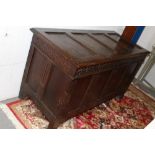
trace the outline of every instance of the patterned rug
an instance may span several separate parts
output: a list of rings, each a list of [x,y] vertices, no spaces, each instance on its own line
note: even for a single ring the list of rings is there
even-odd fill
[[[60,124],[59,129],[142,129],[144,128],[154,119],[155,115],[155,107],[153,107],[143,99],[139,96],[138,96],[130,90],[128,90],[125,95],[124,98],[118,101],[114,99],[110,101],[110,102],[109,106],[106,106],[103,102],[103,104],[97,107],[67,121],[61,125]],[[16,128],[22,128],[35,129],[40,128],[38,129],[48,128],[49,123],[31,100],[19,100],[14,102],[3,105],[3,109],[14,124],[16,124]]]
[[[103,104],[97,107],[69,120],[60,126],[59,128],[63,128],[90,129],[142,129],[146,127],[154,118],[155,114],[155,109],[151,107],[145,102],[140,98],[130,91],[127,91],[124,97],[124,98],[119,101],[115,100],[116,99],[111,100],[109,106],[106,106],[103,102]]]

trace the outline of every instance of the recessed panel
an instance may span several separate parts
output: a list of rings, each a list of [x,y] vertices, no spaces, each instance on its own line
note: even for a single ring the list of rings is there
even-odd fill
[[[115,43],[114,41],[103,34],[93,34],[94,37],[102,43],[106,45],[107,47],[111,49],[115,49],[117,45],[116,41]]]
[[[42,90],[46,84],[48,77],[49,74],[51,69],[51,64],[44,56],[40,54],[36,48],[34,48],[34,52],[31,63],[28,73],[27,80],[27,82],[31,88],[32,88],[35,93],[37,93],[37,94],[42,92],[41,88]]]
[[[80,58],[87,57],[91,55],[90,51],[86,48],[82,46],[77,42],[66,34],[64,33],[54,33],[50,32],[52,33],[48,33],[48,36],[52,42],[62,49],[62,50],[70,55],[74,58],[78,58],[76,59]]]
[[[73,33],[74,38],[88,48],[92,51],[97,55],[101,55],[107,57],[111,56],[112,53],[110,49],[106,48],[105,46],[98,42],[87,34],[83,34]]]

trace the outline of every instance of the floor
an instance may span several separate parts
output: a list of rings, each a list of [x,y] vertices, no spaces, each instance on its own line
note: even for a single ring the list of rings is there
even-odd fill
[[[0,102],[5,103],[9,103],[14,101],[20,98],[16,97],[14,98],[13,98],[1,101]]]
[[[0,110],[0,129],[15,129],[15,128],[11,121],[7,118],[5,113],[4,112]]]
[[[8,116],[7,118],[4,112],[0,110],[0,129],[15,129],[14,125],[12,123],[8,118]],[[2,101],[0,102],[3,103],[9,103],[14,101],[18,99],[17,97],[14,98]]]

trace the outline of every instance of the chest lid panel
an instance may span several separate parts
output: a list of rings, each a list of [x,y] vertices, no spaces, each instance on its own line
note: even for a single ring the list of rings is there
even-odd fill
[[[127,43],[120,39],[120,36],[116,33],[112,31],[87,30],[81,30],[59,29],[50,29],[38,28],[35,28],[31,29],[33,33],[44,38],[44,41],[46,41],[50,44],[55,46],[55,47],[59,48],[59,54],[66,58],[64,59],[69,62],[72,65],[78,69],[94,65],[100,65],[106,63],[111,63],[116,61],[125,60],[130,58],[131,59],[140,56],[145,56],[149,53],[146,50],[136,45],[134,46]],[[50,51],[53,52],[55,51]]]

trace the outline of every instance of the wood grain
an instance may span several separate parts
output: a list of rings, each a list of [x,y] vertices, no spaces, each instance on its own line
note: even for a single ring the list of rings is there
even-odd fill
[[[32,99],[41,110],[50,122],[50,128],[56,128],[61,123],[72,117],[73,117],[115,97],[122,97],[130,84],[145,58],[149,52],[142,48],[136,45],[134,46],[127,43],[121,40],[119,35],[114,32],[104,31],[71,30],[51,29],[31,29],[34,34],[25,69],[20,91],[20,98],[27,97]]]

